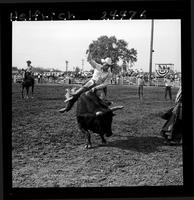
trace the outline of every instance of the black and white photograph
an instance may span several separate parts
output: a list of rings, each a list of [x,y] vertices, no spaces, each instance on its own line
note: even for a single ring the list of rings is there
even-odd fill
[[[181,19],[145,19],[137,20],[104,20],[42,21],[12,21],[12,142],[12,188],[28,188],[105,187],[160,186],[183,186],[182,117],[182,95],[181,36]]]

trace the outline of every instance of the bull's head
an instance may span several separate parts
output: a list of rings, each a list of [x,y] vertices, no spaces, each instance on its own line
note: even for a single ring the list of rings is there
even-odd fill
[[[103,130],[102,130],[106,135],[108,137],[112,135],[112,131],[111,127],[112,123],[112,118],[114,115],[113,111],[114,112],[115,111],[123,108],[123,106],[118,106],[114,107],[110,108],[111,109],[106,112],[98,111],[96,112],[96,116],[99,118],[101,118],[100,122],[101,122],[100,126],[101,126]]]

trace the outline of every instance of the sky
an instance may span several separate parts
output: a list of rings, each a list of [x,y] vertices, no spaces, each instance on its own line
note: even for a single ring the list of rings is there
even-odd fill
[[[13,21],[12,38],[12,66],[15,66],[19,68],[26,68],[26,61],[31,59],[33,67],[52,68],[64,71],[66,70],[66,61],[70,62],[67,69],[72,70],[76,67],[81,67],[83,58],[84,60],[84,70],[88,70],[92,69],[90,65],[87,61],[86,51],[89,45],[92,41],[96,40],[101,36],[105,35],[109,37],[114,36],[118,39],[124,39],[128,44],[128,49],[133,48],[137,50],[137,61],[134,65],[133,69],[141,69],[146,72],[149,72],[150,52],[151,30],[151,20],[86,20],[78,21]],[[153,52],[152,69],[154,72],[155,68],[155,63],[170,63],[174,64],[174,69],[177,71],[181,71],[181,20],[154,20]]]

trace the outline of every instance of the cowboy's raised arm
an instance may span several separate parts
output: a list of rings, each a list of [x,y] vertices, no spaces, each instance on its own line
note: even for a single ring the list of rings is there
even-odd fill
[[[90,64],[95,70],[96,67],[97,70],[101,70],[102,65],[100,64],[99,64],[92,59],[90,53],[89,53],[88,57],[88,61]]]

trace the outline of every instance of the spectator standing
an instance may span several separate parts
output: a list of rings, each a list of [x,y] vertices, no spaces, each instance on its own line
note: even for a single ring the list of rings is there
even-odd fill
[[[144,82],[143,75],[139,75],[137,80],[138,88],[138,96],[141,101],[143,98],[143,90]]]
[[[41,72],[40,77],[40,82],[42,85],[43,74]]]
[[[168,78],[166,78],[164,79],[165,87],[165,100],[167,100],[167,99],[168,94],[171,101],[172,99],[172,94],[171,90],[173,82],[172,79]]]
[[[40,77],[41,79],[39,72],[38,74],[38,83],[40,83]]]
[[[116,78],[116,84],[119,85],[120,81],[120,77],[118,75]]]

